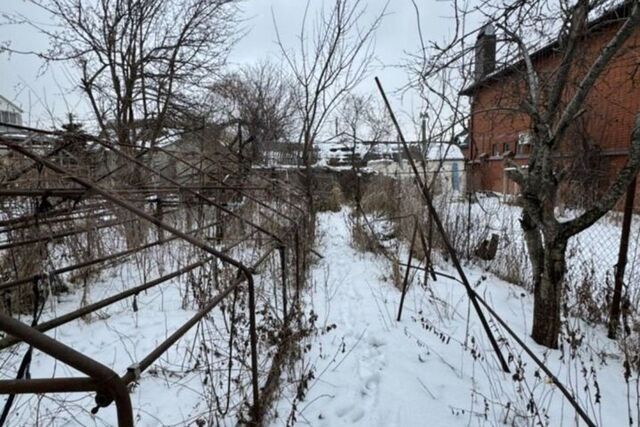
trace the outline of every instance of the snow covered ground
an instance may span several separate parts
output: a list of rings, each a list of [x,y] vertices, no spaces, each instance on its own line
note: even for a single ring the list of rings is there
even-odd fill
[[[510,362],[511,374],[502,372],[461,285],[451,280],[441,278],[422,287],[423,274],[415,275],[406,299],[402,321],[395,321],[400,298],[400,291],[391,285],[389,262],[384,258],[354,250],[350,245],[350,232],[346,220],[348,210],[337,213],[324,213],[319,215],[319,232],[322,237],[321,250],[325,258],[312,270],[313,287],[309,293],[309,304],[319,316],[319,326],[337,325],[334,329],[316,336],[304,362],[315,372],[304,400],[298,403],[297,425],[324,426],[472,426],[497,425],[530,426],[536,425],[565,426],[586,425],[577,420],[575,412],[557,389],[511,339],[499,339]],[[468,277],[478,291],[541,358],[545,358],[552,371],[578,399],[591,418],[600,426],[622,426],[638,422],[637,396],[638,388],[637,374],[626,385],[620,348],[606,338],[603,328],[592,328],[575,319],[568,321],[575,342],[582,338],[582,345],[572,347],[569,342],[563,341],[561,350],[550,351],[536,345],[528,336],[532,309],[532,297],[520,288],[488,275],[478,268],[467,268]],[[278,414],[287,414],[291,406],[291,395],[278,402]],[[285,425],[285,419],[275,419],[273,426]],[[454,275],[444,264],[437,269]],[[493,328],[501,338],[500,329],[492,322]]]
[[[245,351],[239,354],[234,350],[233,378],[239,378],[237,383],[227,384],[229,329],[228,310],[223,314],[218,306],[202,321],[184,336],[141,376],[139,381],[130,388],[136,426],[143,427],[201,425],[235,425],[238,406],[249,389],[248,360],[248,347],[242,344]],[[196,313],[199,304],[194,299],[194,283],[211,276],[211,262],[203,275],[184,275],[140,293],[135,299],[129,298],[48,332],[51,336],[122,374],[133,364],[139,361]],[[95,405],[92,393],[72,394],[18,395],[13,405],[7,426],[117,426],[115,404],[100,409],[95,416],[89,412]],[[93,281],[86,297],[88,301],[96,301],[201,260],[201,255],[178,241],[160,248],[156,248],[103,271],[99,280]],[[31,378],[85,376],[77,371],[38,351],[34,351],[31,369]],[[82,307],[82,291],[71,292],[48,300],[41,322]],[[15,377],[16,369],[27,348],[24,343],[1,352],[0,376],[4,379]],[[251,250],[238,253],[249,266],[257,257]],[[246,329],[242,323],[237,322],[237,340],[244,341]],[[272,279],[259,272],[255,275],[258,287]],[[210,404],[217,396],[220,413],[212,412]],[[231,400],[227,403],[226,390],[229,385]],[[229,308],[233,296],[224,300]],[[31,316],[25,316],[21,320],[29,323]],[[223,286],[230,282],[224,275]],[[258,298],[269,297],[260,292]],[[213,296],[216,289],[210,289]]]
[[[499,327],[491,323],[510,362],[511,374],[502,373],[461,284],[441,277],[424,287],[422,273],[413,275],[401,322],[395,321],[401,292],[391,284],[391,267],[388,259],[352,249],[347,210],[319,214],[319,250],[325,257],[312,266],[307,312],[312,309],[318,316],[317,326],[324,331],[311,340],[311,351],[305,354],[304,365],[313,369],[314,376],[304,400],[297,404],[297,425],[326,426],[488,426],[495,425],[534,426],[581,426],[568,402],[512,340],[503,337]],[[625,383],[622,350],[605,336],[604,330],[571,318],[562,350],[549,351],[534,344],[529,337],[532,298],[522,289],[486,273],[480,266],[469,266],[466,272],[476,288],[549,366],[559,379],[573,392],[593,420],[601,426],[636,425],[640,417],[637,372]],[[219,309],[179,341],[131,390],[136,426],[165,426],[235,424],[232,410],[225,417],[210,411],[209,402],[225,395],[228,329]],[[141,359],[196,311],[190,283],[185,275],[138,295],[135,312],[131,297],[86,319],[77,320],[50,333],[54,337],[122,373],[131,364]],[[55,394],[43,396],[20,396],[14,405],[9,426],[70,425],[115,426],[115,406],[89,414],[95,403],[89,394]],[[183,252],[164,248],[103,271],[101,279],[92,285],[88,298],[92,302],[195,261]],[[31,368],[32,378],[73,376],[78,373],[36,351]],[[51,300],[44,313],[42,321],[81,306],[82,292],[73,292]],[[3,353],[2,378],[12,377],[26,347],[21,345]],[[289,389],[278,403],[273,427],[285,425],[294,391]],[[243,384],[237,385],[231,407],[247,392],[247,374]],[[239,354],[235,367],[246,369],[247,354]],[[266,286],[260,297],[264,305],[271,292]],[[456,275],[445,263],[436,269]],[[269,282],[267,269],[257,278]],[[212,351],[202,350],[205,340]],[[257,254],[246,254],[249,263]],[[223,398],[216,405],[227,405]],[[267,360],[267,350],[260,355]],[[207,357],[208,367],[201,362]]]

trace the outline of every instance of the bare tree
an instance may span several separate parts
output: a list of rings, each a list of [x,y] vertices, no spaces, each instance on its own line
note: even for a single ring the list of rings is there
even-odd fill
[[[274,15],[274,23],[278,36],[278,42],[283,56],[299,88],[298,107],[301,118],[298,140],[302,145],[302,164],[306,167],[309,204],[313,207],[311,190],[312,182],[311,172],[313,145],[330,115],[345,96],[353,90],[368,73],[373,57],[373,36],[383,17],[386,7],[374,16],[370,23],[363,25],[366,9],[363,0],[336,0],[328,9],[323,4],[314,22],[310,22],[309,15],[310,1],[308,1],[300,28],[298,47],[292,49],[286,47],[280,36]]]
[[[235,8],[233,0],[97,0],[88,2],[80,0],[30,0],[34,4],[50,13],[56,25],[52,27],[41,25],[24,17],[13,18],[33,26],[49,37],[50,47],[48,51],[35,53],[48,61],[69,61],[79,70],[79,86],[87,98],[100,131],[113,137],[124,148],[154,144],[166,129],[177,126],[176,120],[181,102],[196,95],[194,89],[203,87],[218,71],[225,59],[234,35],[234,16]]]
[[[391,138],[393,134],[393,126],[382,104],[377,99],[370,95],[364,95],[353,93],[349,93],[334,114],[337,122],[338,130],[343,133],[350,136],[354,140],[358,140],[370,142],[375,142],[387,140]]]
[[[248,136],[253,139],[251,154],[252,161],[262,161],[265,152],[273,150],[277,143],[290,141],[294,125],[295,90],[292,83],[286,74],[275,64],[267,62],[262,62],[255,65],[246,67],[226,75],[211,87],[211,104],[223,105],[221,114],[225,116],[222,120],[230,120],[238,123],[245,129]]]
[[[556,211],[571,168],[566,160],[568,149],[575,140],[576,119],[582,116],[594,118],[589,102],[612,102],[616,95],[615,88],[607,87],[609,99],[596,98],[587,101],[608,67],[620,66],[618,62],[633,49],[630,40],[640,25],[640,1],[627,1],[613,12],[607,9],[612,3],[598,0],[526,1],[515,0],[497,5],[493,2],[483,0],[473,11],[456,6],[456,30],[454,38],[445,46],[434,44],[427,47],[414,60],[416,83],[431,99],[438,99],[447,106],[444,116],[454,125],[461,122],[468,112],[455,101],[454,85],[440,86],[433,82],[443,82],[442,76],[448,74],[458,87],[469,86],[465,94],[473,96],[492,75],[493,64],[487,64],[487,57],[479,56],[468,39],[479,36],[477,43],[483,43],[488,37],[499,38],[498,60],[504,64],[498,71],[496,90],[482,99],[472,98],[475,121],[482,116],[496,128],[509,121],[511,127],[528,129],[531,148],[525,163],[505,159],[509,166],[508,176],[518,184],[522,214],[521,223],[532,267],[534,291],[534,313],[532,336],[537,343],[553,348],[557,347],[561,324],[561,309],[566,262],[566,249],[569,239],[592,225],[614,207],[640,168],[640,115],[636,121],[625,165],[619,170],[599,199],[591,204],[581,213],[569,220],[561,219]],[[471,11],[488,23],[479,31],[467,32],[464,27]],[[595,37],[605,38],[600,49],[593,49],[589,43]],[[466,64],[474,57],[476,75],[472,76]],[[606,24],[615,24],[613,33],[598,31]],[[546,50],[541,45],[552,46]]]

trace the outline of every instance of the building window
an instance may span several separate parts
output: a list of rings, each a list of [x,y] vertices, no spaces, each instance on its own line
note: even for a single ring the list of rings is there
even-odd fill
[[[19,113],[17,113],[9,111],[0,111],[0,122],[11,124],[20,125],[21,123],[21,117]]]
[[[498,156],[498,145],[494,143],[493,145],[492,143],[492,148],[491,155],[495,157],[496,156]]]
[[[504,143],[503,146],[503,153],[505,153],[509,151],[510,149],[509,143]]]
[[[525,152],[525,147],[531,144],[531,138],[532,140],[531,132],[529,131],[519,132],[516,147],[516,151],[519,155]]]

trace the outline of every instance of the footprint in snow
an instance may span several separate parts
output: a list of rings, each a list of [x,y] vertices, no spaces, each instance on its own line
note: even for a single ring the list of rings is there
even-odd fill
[[[383,346],[387,343],[386,342],[382,337],[382,336],[373,335],[369,335],[368,338],[368,344],[373,347],[376,348]]]
[[[365,413],[358,405],[354,404],[347,404],[347,405],[340,407],[336,410],[336,415],[340,418],[345,418],[349,421],[353,423],[357,422],[363,418]]]

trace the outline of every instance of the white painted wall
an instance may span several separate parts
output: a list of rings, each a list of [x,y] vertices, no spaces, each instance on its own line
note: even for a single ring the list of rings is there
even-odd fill
[[[4,123],[8,123],[18,125],[22,125],[22,110],[17,106],[7,99],[0,95],[0,122]],[[6,132],[12,130],[6,127],[0,126],[0,132]]]
[[[463,159],[452,159],[450,160],[439,161],[431,160],[427,161],[426,168],[430,181],[435,174],[437,183],[434,188],[437,193],[449,193],[458,192],[463,193],[467,190],[465,186],[466,182],[464,174],[465,164]],[[411,179],[414,175],[410,165],[408,161],[404,160],[400,162],[389,160],[370,161],[366,167],[373,172],[388,176],[396,177],[400,179]],[[422,172],[422,164],[417,164],[418,169]]]

